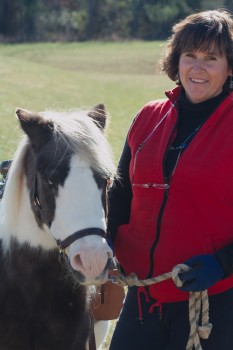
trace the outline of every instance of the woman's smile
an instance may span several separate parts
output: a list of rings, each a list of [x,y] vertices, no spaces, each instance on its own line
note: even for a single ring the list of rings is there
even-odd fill
[[[194,52],[185,52],[181,54],[179,64],[179,77],[182,85],[186,91],[186,95],[191,102],[196,103],[202,102],[206,100],[214,97],[221,93],[224,84],[231,72],[228,66],[227,58],[219,53],[214,51],[212,52],[192,51]]]

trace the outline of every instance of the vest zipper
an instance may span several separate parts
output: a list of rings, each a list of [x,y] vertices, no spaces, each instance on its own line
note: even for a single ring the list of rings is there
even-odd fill
[[[161,226],[163,214],[168,197],[168,193],[170,185],[170,180],[172,176],[177,165],[179,159],[179,155],[177,160],[173,171],[169,177],[164,176],[164,182],[167,186],[164,187],[164,194],[161,206],[159,212],[157,224],[156,229],[156,237],[151,247],[150,252],[150,269],[147,278],[151,278],[155,276],[153,275],[154,267],[154,254],[155,250],[160,238]],[[169,138],[166,149],[164,153],[163,162],[162,167],[163,165],[163,174],[165,174],[164,168],[166,167],[164,166],[166,155],[168,151],[174,134],[178,123],[178,117],[177,120],[171,132],[170,138]]]
[[[164,191],[164,195],[162,203],[160,209],[158,217],[157,225],[156,230],[156,237],[151,247],[150,252],[150,270],[147,276],[147,278],[151,278],[155,276],[153,276],[154,265],[153,260],[154,262],[153,256],[154,258],[154,252],[159,240],[160,236],[161,226],[162,218],[165,206],[167,201],[168,195],[168,189],[167,187]]]
[[[172,109],[176,107],[176,103],[172,103],[171,107],[169,109],[162,118],[159,123],[155,126],[151,132],[146,138],[138,147],[138,148],[135,153],[134,158],[133,164],[132,179],[132,186],[147,188],[152,187],[150,186],[156,187],[159,189],[164,189],[164,195],[162,203],[160,208],[157,225],[156,234],[157,232],[156,237],[152,246],[150,250],[150,270],[148,275],[147,278],[151,278],[153,273],[153,259],[154,251],[158,243],[160,234],[161,225],[162,217],[165,206],[167,200],[169,187],[169,183],[165,180],[169,180],[164,175],[164,184],[148,184],[150,183],[144,184],[135,184],[134,181],[134,173],[135,171],[138,154],[142,149],[148,140],[153,134],[164,120],[165,120]],[[175,131],[178,120],[178,117],[177,120],[171,132],[171,134],[164,154],[163,161],[163,175],[164,173],[164,163],[165,157],[168,151],[173,135]]]

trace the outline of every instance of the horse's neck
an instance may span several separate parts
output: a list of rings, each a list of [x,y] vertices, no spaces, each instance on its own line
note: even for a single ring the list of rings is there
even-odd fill
[[[36,222],[34,214],[31,207],[28,190],[26,184],[26,180],[27,179],[23,178],[21,190],[19,195],[15,195],[14,199],[14,192],[6,191],[1,202],[0,211],[1,218],[0,231],[0,237],[5,243],[6,247],[9,243],[11,238],[16,238],[19,243],[23,243],[28,242],[32,247],[41,246],[45,249],[52,249],[56,246],[55,242],[50,233],[48,229],[40,229]],[[10,186],[10,183],[7,184]]]

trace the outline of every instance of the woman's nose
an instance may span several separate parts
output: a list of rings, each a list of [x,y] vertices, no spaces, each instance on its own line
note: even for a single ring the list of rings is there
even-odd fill
[[[197,59],[196,59],[193,64],[193,69],[197,70],[201,70],[205,69],[205,64],[203,60]]]

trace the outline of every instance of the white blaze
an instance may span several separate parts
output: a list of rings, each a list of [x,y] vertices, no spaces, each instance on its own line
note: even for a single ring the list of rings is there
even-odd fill
[[[88,228],[99,228],[105,231],[106,229],[105,213],[102,204],[102,190],[98,188],[97,184],[94,178],[93,173],[88,164],[76,155],[72,157],[70,171],[65,181],[64,187],[59,186],[59,193],[56,202],[55,217],[51,227],[52,234],[57,239],[63,240],[77,231]],[[77,270],[83,273],[87,281],[94,281],[97,276],[103,271],[109,258],[112,258],[112,252],[107,244],[105,239],[99,236],[93,235],[78,239],[68,247],[66,251],[72,267]]]

